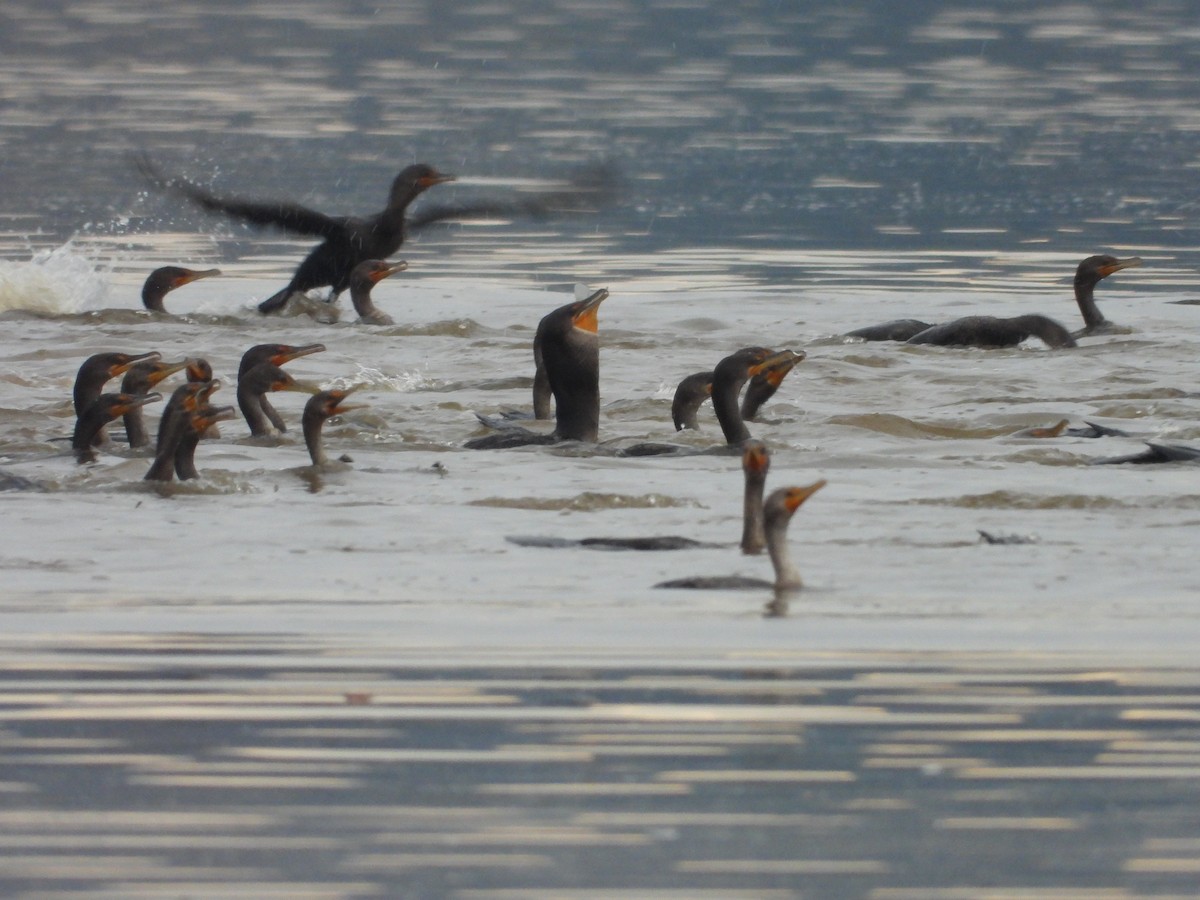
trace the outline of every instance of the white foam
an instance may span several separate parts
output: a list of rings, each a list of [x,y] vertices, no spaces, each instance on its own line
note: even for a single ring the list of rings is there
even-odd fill
[[[109,284],[106,270],[98,269],[95,263],[79,254],[68,243],[58,248],[40,252],[27,262],[12,262],[0,261],[0,311],[21,310],[49,314],[73,314],[104,307],[109,293]]]

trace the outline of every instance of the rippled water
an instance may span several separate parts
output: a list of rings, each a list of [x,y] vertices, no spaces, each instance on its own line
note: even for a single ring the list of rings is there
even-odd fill
[[[1194,537],[1200,514],[1195,465],[1093,467],[1093,459],[1136,451],[1143,439],[1200,444],[1193,178],[1200,155],[1196,24],[1184,3],[1005,4],[1001,10],[942,3],[759,4],[582,2],[423,4],[244,3],[158,10],[99,0],[56,10],[35,3],[8,3],[0,33],[0,468],[35,487],[0,493],[7,528],[0,555],[7,684],[15,684],[28,641],[36,709],[68,722],[85,720],[41,654],[107,670],[147,636],[186,656],[170,634],[221,635],[189,677],[212,678],[241,652],[268,657],[227,700],[260,726],[259,686],[325,649],[336,657],[320,690],[354,672],[344,646],[363,639],[388,660],[435,659],[442,675],[482,660],[481,682],[535,659],[541,681],[572,664],[701,669],[766,659],[805,667],[829,652],[862,651],[850,667],[865,679],[893,664],[882,654],[936,651],[955,679],[1003,653],[1023,690],[1042,690],[1021,653],[1091,665],[1178,665],[1193,686],[1199,591]],[[372,211],[400,165],[423,159],[464,176],[439,196],[457,200],[554,181],[599,160],[621,173],[616,201],[596,216],[541,221],[492,221],[432,230],[403,248],[411,268],[375,289],[391,328],[260,317],[252,306],[279,288],[308,245],[228,224],[144,191],[128,160],[137,149],[219,191],[296,200],[331,212]],[[249,439],[240,420],[199,446],[200,481],[152,489],[141,480],[149,460],[117,448],[85,467],[65,453],[73,375],[86,355],[109,349],[209,358],[228,402],[242,350],[266,342],[325,343],[327,351],[289,364],[294,375],[329,385],[359,384],[369,406],[327,426],[329,450],[354,458],[347,471],[314,474],[298,436],[299,394],[277,401],[294,428],[280,440]],[[708,407],[699,433],[675,435],[668,410],[676,381],[742,346],[763,344],[807,352],[752,430],[773,448],[771,484],[830,482],[795,517],[790,541],[808,587],[783,610],[760,593],[655,591],[655,582],[688,574],[769,575],[768,561],[739,555],[740,471],[733,457],[617,458],[610,451],[647,438],[710,448],[721,434]],[[480,429],[474,414],[529,407],[533,329],[580,281],[611,289],[601,312],[601,448],[461,449]],[[1099,285],[1099,306],[1125,330],[1053,352],[1037,343],[989,352],[846,341],[846,329],[903,316],[1045,313],[1076,327],[1070,274],[1093,251],[1145,259]],[[115,779],[210,812],[280,786],[183,783],[212,773],[111,759]],[[493,874],[550,858],[520,852],[405,863],[428,873],[460,864],[485,874],[454,883],[463,890],[615,885],[601,880],[496,879]],[[1174,823],[1125,848],[1125,885],[1156,891],[1187,869]],[[571,538],[675,534],[718,545],[664,554],[515,545],[508,536]],[[166,317],[139,309],[144,274],[164,262],[220,267],[225,274],[168,295]],[[695,887],[700,874],[786,896],[805,874],[794,866],[771,883],[745,881],[740,855],[717,874],[684,854],[674,880],[628,884]],[[363,849],[328,896],[388,895],[396,866]],[[305,757],[344,799],[349,834],[370,808],[362,757],[339,771]],[[907,897],[934,882],[903,877],[882,850],[850,874]],[[46,776],[25,773],[4,783],[31,808],[71,809]],[[1131,438],[1021,437],[1016,432],[1065,420],[1122,427]],[[171,897],[190,876],[142,859],[137,880]],[[216,757],[276,761],[291,736],[264,730],[260,743]],[[1102,883],[1057,871],[1022,884],[1084,890]],[[23,869],[23,887],[61,888],[41,856]],[[433,737],[415,720],[379,740],[393,749]],[[1136,774],[1129,810],[1153,803],[1162,779]],[[196,880],[247,885],[262,874],[231,864]],[[4,737],[39,740],[38,714],[3,721]],[[82,884],[130,888],[75,857]],[[498,781],[449,767],[445,785],[474,784]],[[133,708],[143,687],[134,677],[112,687]],[[1033,742],[1030,766],[1054,760],[1055,747]],[[445,744],[475,740],[467,715]],[[1071,803],[1092,804],[1087,770]],[[529,711],[546,701],[534,690],[513,700]],[[123,718],[112,739],[139,748]],[[953,803],[939,821],[976,821]],[[1055,831],[1086,827],[1047,811]],[[519,801],[529,811],[543,802],[534,785]],[[1128,880],[1143,862],[1155,878]]]

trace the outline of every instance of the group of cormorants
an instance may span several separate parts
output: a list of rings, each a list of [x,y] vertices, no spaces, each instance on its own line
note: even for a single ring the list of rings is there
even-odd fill
[[[140,354],[109,352],[90,355],[78,369],[73,390],[76,419],[71,446],[79,463],[95,462],[97,449],[108,444],[107,425],[122,418],[129,448],[136,451],[153,446],[154,459],[144,480],[162,482],[198,478],[194,457],[200,438],[217,436],[216,424],[236,417],[232,406],[213,406],[212,395],[222,387],[205,358],[192,358],[166,363],[157,351]],[[322,443],[322,425],[328,418],[365,405],[345,403],[355,388],[322,390],[319,386],[296,379],[279,367],[291,360],[326,349],[320,343],[307,345],[260,344],[246,350],[240,361],[236,390],[238,405],[254,437],[287,431],[286,423],[270,403],[267,394],[284,389],[311,394],[302,416],[302,429],[312,465],[323,468],[331,464]],[[186,382],[175,389],[167,400],[153,443],[145,423],[142,408],[163,398],[153,389],[171,375],[186,371]],[[105,392],[105,385],[118,376],[123,376],[119,392]]]
[[[385,210],[366,217],[331,217],[299,205],[222,198],[189,181],[166,175],[146,157],[137,160],[143,175],[156,187],[178,194],[201,207],[249,223],[321,238],[284,288],[258,305],[263,313],[279,312],[293,299],[314,288],[329,287],[331,302],[347,288],[362,322],[392,324],[372,303],[371,290],[379,281],[405,269],[406,263],[386,260],[402,245],[407,231],[445,220],[499,212],[541,214],[558,207],[577,208],[592,189],[575,188],[529,201],[435,207],[409,216],[408,205],[427,189],[455,179],[423,163],[407,167],[394,179]],[[187,381],[172,393],[159,424],[148,481],[196,478],[194,454],[198,441],[234,415],[233,407],[211,405],[220,383],[202,358],[169,363],[154,352],[137,355],[108,353],[94,355],[81,365],[75,385],[76,426],[72,445],[80,462],[94,459],[95,448],[106,441],[105,427],[122,417],[131,449],[150,445],[141,409],[163,397],[152,389],[173,374],[186,370]],[[677,430],[698,428],[697,410],[710,398],[727,447],[740,453],[745,481],[742,550],[748,554],[770,552],[777,591],[799,587],[801,578],[786,554],[786,529],[794,511],[826,482],[778,489],[763,500],[769,456],[765,443],[753,439],[747,425],[806,353],[748,346],[727,355],[711,369],[682,378],[672,402],[672,420]],[[540,320],[534,339],[533,417],[555,420],[553,432],[537,432],[506,422],[496,432],[465,442],[466,449],[489,449],[571,441],[597,443],[600,407],[598,309],[610,293],[602,288],[551,311]],[[1098,254],[1079,263],[1073,286],[1085,327],[1073,334],[1056,320],[1038,314],[1004,318],[974,315],[938,325],[908,318],[848,332],[850,338],[951,346],[1010,347],[1034,336],[1054,348],[1076,346],[1076,337],[1104,332],[1112,327],[1095,305],[1094,288],[1102,278],[1142,262]],[[264,343],[246,351],[239,366],[236,400],[253,436],[287,429],[266,395],[279,389],[312,393],[303,413],[303,433],[314,466],[329,463],[321,443],[321,424],[332,416],[358,407],[345,402],[353,390],[325,390],[295,379],[280,367],[287,361],[325,349],[320,343],[300,347]],[[164,266],[147,277],[142,296],[145,308],[162,312],[168,291],[220,272]],[[659,587],[738,587],[750,584],[744,579],[691,579],[664,582]],[[686,539],[629,539],[626,549],[673,549],[694,544]],[[104,393],[105,383],[123,374],[120,392]],[[627,455],[642,455],[670,445],[641,445]],[[1130,457],[1105,461],[1128,462],[1153,461]]]

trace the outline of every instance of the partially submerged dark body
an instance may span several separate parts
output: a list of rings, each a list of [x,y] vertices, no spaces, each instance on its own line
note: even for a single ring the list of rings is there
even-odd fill
[[[124,393],[108,393],[98,396],[77,420],[72,439],[72,448],[75,452],[77,462],[82,463],[95,461],[96,455],[94,448],[97,433],[113,420],[124,415],[132,408],[162,399],[161,394],[153,393],[137,396]]]
[[[589,297],[560,307],[543,317],[539,324],[535,341],[541,349],[542,362],[555,404],[556,429],[550,434],[536,433],[520,427],[506,428],[500,432],[468,441],[464,446],[470,449],[497,449],[527,445],[548,444],[571,440],[595,443],[598,438],[599,412],[599,361],[598,308],[610,293],[605,289],[599,289]]]
[[[1140,266],[1143,262],[1137,257],[1121,259],[1107,255],[1095,255],[1082,260],[1076,269],[1073,285],[1074,295],[1084,322],[1084,328],[1072,334],[1056,321],[1045,316],[1033,315],[1004,318],[985,316],[971,316],[934,326],[914,319],[897,320],[851,331],[846,335],[869,341],[903,341],[913,344],[935,344],[947,346],[974,346],[984,348],[1011,347],[1032,336],[1040,337],[1051,347],[1075,347],[1074,337],[1106,332],[1113,327],[1096,306],[1094,292],[1096,285],[1104,278],[1122,269]]]

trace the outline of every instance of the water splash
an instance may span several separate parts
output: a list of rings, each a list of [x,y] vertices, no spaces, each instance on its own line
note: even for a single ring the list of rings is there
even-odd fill
[[[20,310],[44,314],[74,314],[90,309],[102,308],[108,296],[109,286],[104,274],[93,262],[78,254],[69,242],[57,248],[37,253],[27,262],[0,262],[0,311]]]

